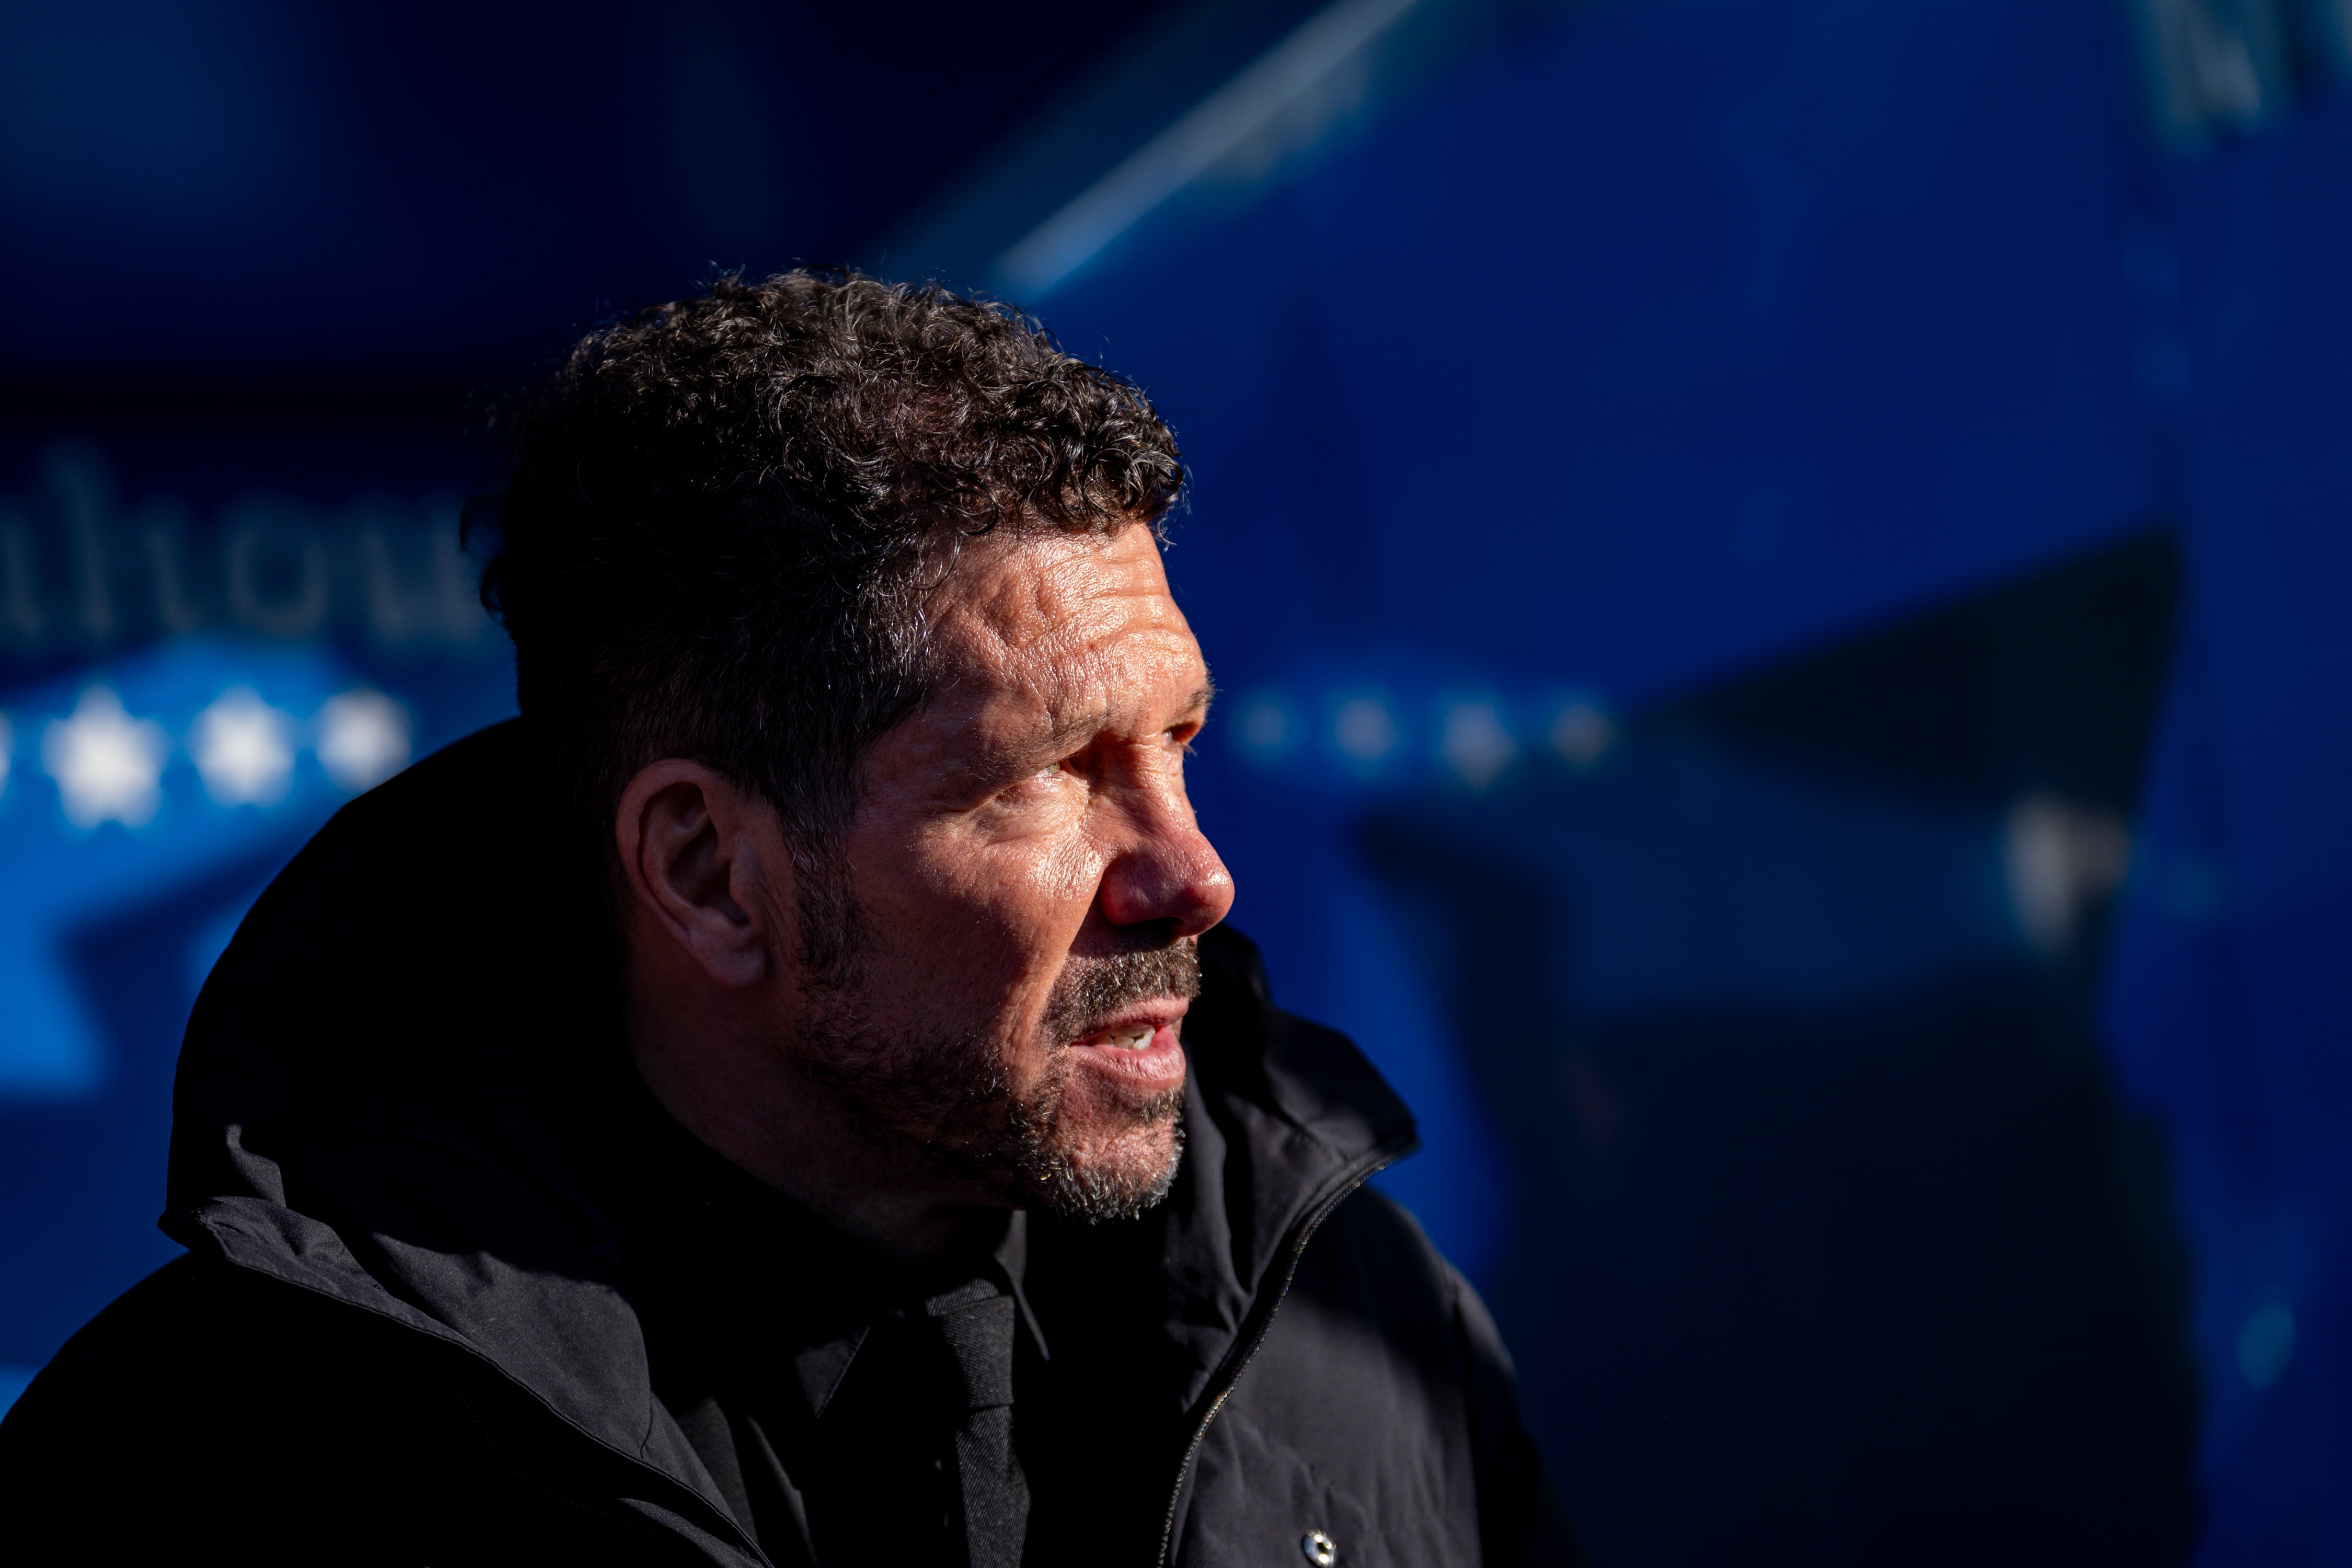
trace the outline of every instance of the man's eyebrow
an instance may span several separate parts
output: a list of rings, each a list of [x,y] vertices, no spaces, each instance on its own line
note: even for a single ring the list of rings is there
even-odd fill
[[[1062,751],[1092,736],[1102,728],[1107,715],[1103,710],[1092,710],[1074,716],[1053,727],[1045,735],[1018,748],[1023,754],[1044,754]],[[1206,679],[1190,694],[1178,710],[1181,717],[1203,718],[1215,697],[1214,682]]]

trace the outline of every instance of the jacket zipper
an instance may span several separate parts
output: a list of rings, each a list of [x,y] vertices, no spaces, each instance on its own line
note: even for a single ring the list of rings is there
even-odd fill
[[[1371,1178],[1412,1149],[1415,1141],[1409,1138],[1380,1148],[1361,1167],[1346,1177],[1337,1190],[1306,1217],[1288,1244],[1280,1286],[1262,1310],[1237,1354],[1229,1353],[1226,1365],[1193,1426],[1176,1474],[1163,1521],[1162,1542],[1156,1561],[1165,1568],[1172,1568],[1173,1534],[1184,1483],[1209,1428],[1255,1354],[1292,1283],[1299,1259],[1318,1226],[1339,1205]]]

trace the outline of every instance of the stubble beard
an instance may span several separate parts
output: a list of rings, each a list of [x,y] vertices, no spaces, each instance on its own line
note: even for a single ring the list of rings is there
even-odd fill
[[[1136,1217],[1159,1205],[1172,1186],[1182,1155],[1181,1088],[1124,1105],[1092,1104],[1083,1125],[1077,1124],[1072,1046],[1092,1034],[1095,1022],[1134,1004],[1200,994],[1197,944],[1191,939],[1137,952],[1067,959],[1037,1027],[1049,1050],[1045,1070],[1025,1092],[1015,1089],[1007,1065],[1012,1043],[996,1027],[877,1026],[870,1007],[873,945],[855,910],[837,904],[824,912],[835,922],[825,963],[812,967],[803,984],[804,1010],[797,1053],[802,1069],[834,1094],[870,1140],[902,1151],[938,1175],[998,1201],[1089,1222]]]

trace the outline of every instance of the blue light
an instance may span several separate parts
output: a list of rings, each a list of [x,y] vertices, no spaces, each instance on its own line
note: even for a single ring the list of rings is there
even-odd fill
[[[174,643],[20,692],[9,705],[17,731],[47,736],[43,771],[17,766],[0,802],[0,862],[6,865],[7,897],[0,901],[0,994],[9,1001],[0,1036],[0,1098],[75,1100],[99,1092],[109,1070],[99,1036],[59,955],[65,935],[169,888],[219,874],[314,827],[359,788],[407,757],[405,718],[331,650],[196,638]],[[295,715],[321,715],[316,751],[304,752]]]

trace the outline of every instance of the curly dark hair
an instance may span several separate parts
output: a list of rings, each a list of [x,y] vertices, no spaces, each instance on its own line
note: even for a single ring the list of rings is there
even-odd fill
[[[1139,521],[1160,531],[1185,481],[1173,435],[1133,384],[1066,354],[1036,321],[998,304],[931,286],[891,285],[853,271],[798,269],[755,282],[722,275],[699,297],[653,306],[588,334],[551,377],[504,409],[511,467],[502,492],[468,509],[467,542],[490,544],[481,596],[516,644],[519,704],[567,779],[580,819],[610,850],[612,814],[630,777],[662,756],[692,758],[772,802],[808,880],[826,877],[833,847],[856,808],[858,760],[873,741],[923,703],[936,679],[926,653],[926,595],[951,569],[961,540],[992,530],[1111,531]]]

